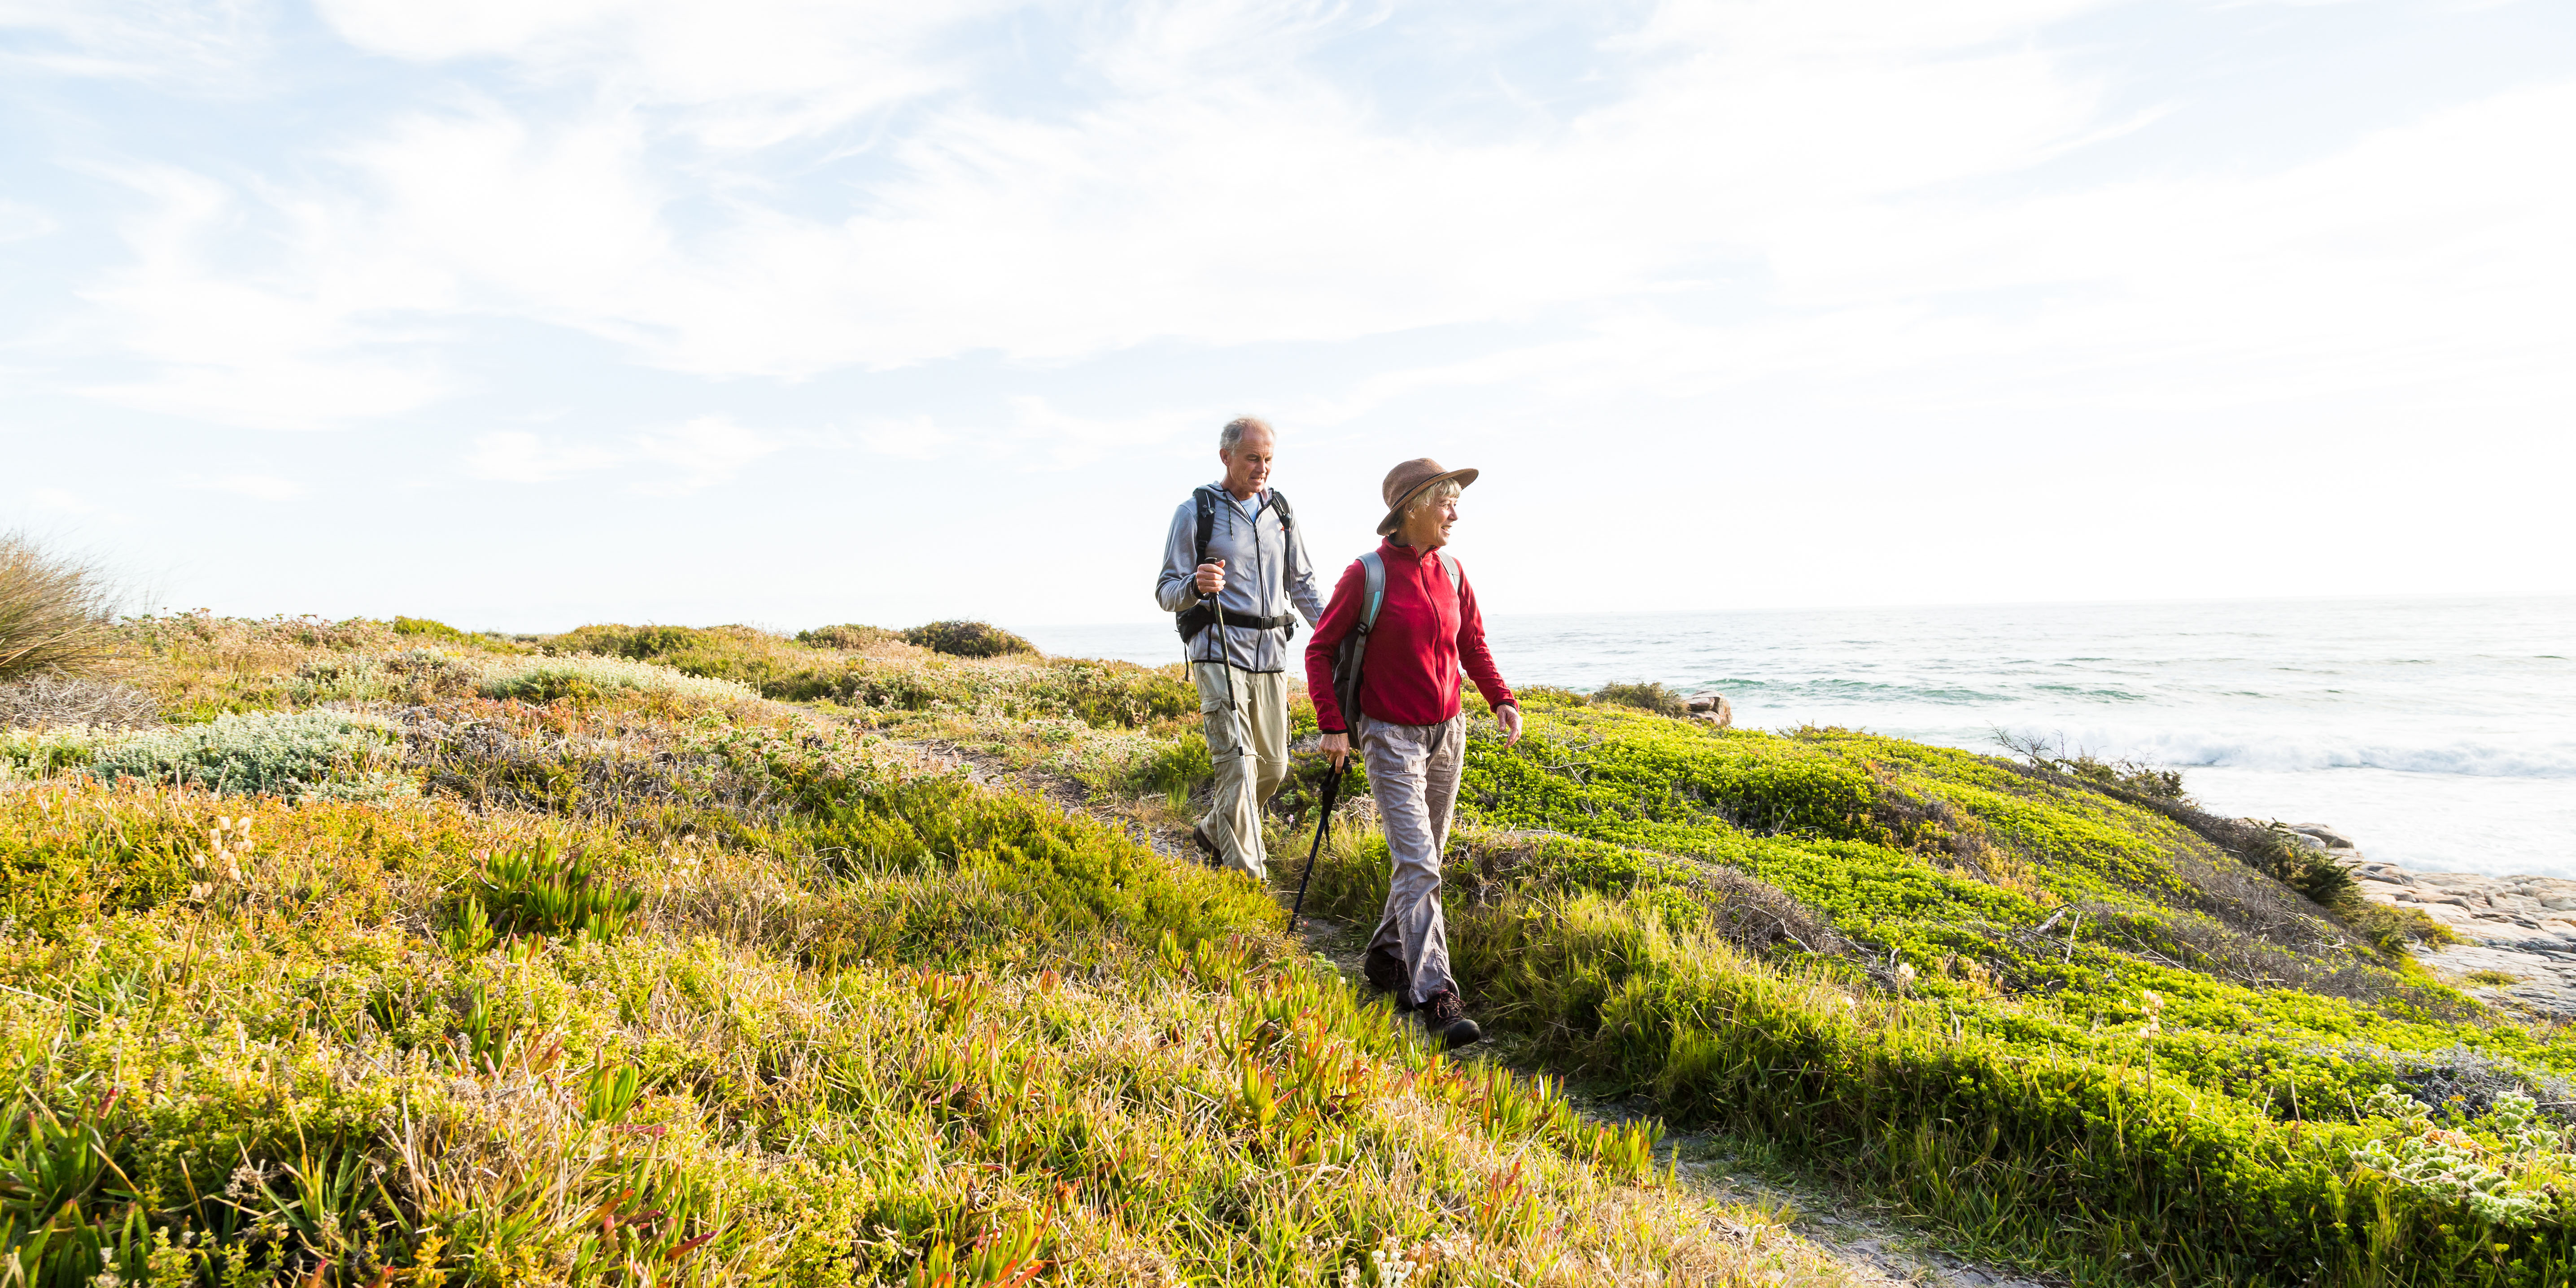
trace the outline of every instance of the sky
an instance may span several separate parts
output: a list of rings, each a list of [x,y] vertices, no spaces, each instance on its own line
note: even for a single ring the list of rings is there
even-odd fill
[[[2568,4],[1830,0],[1714,3],[870,3],[865,0],[410,0],[133,4],[0,0],[0,522],[123,569],[142,608],[434,617],[474,629],[557,630],[588,621],[1142,623],[1171,511],[1216,471],[1215,432],[1240,413],[1279,427],[1278,482],[1328,573],[1373,544],[1380,478],[1407,457],[1475,467],[1455,545],[1491,613],[2261,597],[2576,593],[2566,482],[2576,467],[2576,7]]]

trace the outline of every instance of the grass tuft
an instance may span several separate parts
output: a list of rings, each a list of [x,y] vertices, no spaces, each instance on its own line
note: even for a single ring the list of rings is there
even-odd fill
[[[23,532],[0,533],[0,682],[47,673],[71,675],[94,670],[118,654],[115,615],[118,592],[100,566],[44,549]]]

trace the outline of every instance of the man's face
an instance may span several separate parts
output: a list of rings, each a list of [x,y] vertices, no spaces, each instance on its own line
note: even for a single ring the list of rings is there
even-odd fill
[[[1225,465],[1225,486],[1230,493],[1241,495],[1264,490],[1271,472],[1273,460],[1273,440],[1271,434],[1261,429],[1247,429],[1232,448],[1220,449],[1220,459]]]

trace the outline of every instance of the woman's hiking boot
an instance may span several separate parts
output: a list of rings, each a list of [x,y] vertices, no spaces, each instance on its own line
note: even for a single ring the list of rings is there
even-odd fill
[[[1454,1049],[1482,1040],[1483,1034],[1479,1026],[1466,1016],[1461,1000],[1453,989],[1444,988],[1428,996],[1421,1005],[1420,1013],[1427,1031],[1442,1040],[1448,1049]]]
[[[1395,997],[1395,1008],[1399,1013],[1412,1011],[1414,1007],[1410,999],[1409,972],[1402,958],[1393,951],[1381,947],[1370,950],[1364,959],[1364,973],[1372,988]]]

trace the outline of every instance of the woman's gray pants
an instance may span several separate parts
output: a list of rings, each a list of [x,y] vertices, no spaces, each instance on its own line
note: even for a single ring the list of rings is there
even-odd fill
[[[1452,987],[1441,897],[1441,865],[1458,786],[1466,735],[1464,712],[1441,725],[1399,725],[1362,716],[1357,719],[1358,741],[1392,859],[1390,889],[1382,918],[1370,942],[1368,954],[1392,953],[1406,965],[1411,1003],[1418,1005],[1435,992]]]

